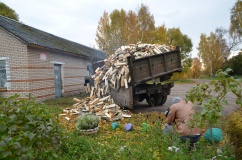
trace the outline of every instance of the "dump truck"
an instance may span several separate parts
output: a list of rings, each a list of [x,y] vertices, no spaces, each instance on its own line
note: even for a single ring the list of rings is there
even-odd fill
[[[134,105],[134,102],[141,102],[146,99],[147,103],[151,106],[155,106],[162,105],[167,101],[167,97],[170,93],[171,89],[174,85],[174,82],[167,82],[175,72],[181,72],[182,70],[181,61],[180,48],[177,46],[175,50],[163,53],[136,59],[132,56],[127,57],[127,61],[130,74],[131,78],[131,81],[128,88],[120,88],[119,90],[115,90],[111,89],[111,96],[116,104],[125,108],[132,109]]]
[[[135,102],[141,102],[146,99],[147,103],[151,106],[155,106],[162,105],[167,101],[167,97],[170,93],[171,89],[174,85],[174,82],[170,82],[168,81],[175,72],[181,72],[182,70],[181,63],[180,48],[177,46],[175,50],[164,52],[157,54],[136,59],[133,55],[127,57],[127,63],[129,70],[131,80],[128,85],[128,88],[121,87],[118,89],[110,89],[110,94],[114,101],[114,103],[124,108],[132,109]],[[104,65],[104,62],[99,62],[91,64],[93,65],[89,68],[95,71],[97,67]]]

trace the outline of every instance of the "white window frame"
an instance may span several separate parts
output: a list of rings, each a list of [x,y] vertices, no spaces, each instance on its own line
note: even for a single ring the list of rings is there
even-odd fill
[[[5,87],[1,87],[0,85],[0,89],[5,89],[10,90],[11,83],[7,81],[11,80],[10,79],[10,74],[9,61],[8,63],[9,58],[7,57],[0,57],[0,61],[1,61],[5,62],[6,76],[6,82],[4,86]]]

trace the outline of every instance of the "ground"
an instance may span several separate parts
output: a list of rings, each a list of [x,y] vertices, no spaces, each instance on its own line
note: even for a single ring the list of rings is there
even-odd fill
[[[194,82],[187,83],[175,84],[173,88],[171,89],[171,93],[167,98],[167,100],[165,104],[160,106],[152,107],[147,104],[146,100],[143,101],[143,102],[135,104],[135,105],[132,111],[134,113],[138,113],[157,112],[165,112],[167,108],[171,105],[171,100],[174,96],[178,96],[182,98],[185,98],[186,92],[190,90],[193,86],[195,86],[200,83],[210,82],[208,81],[210,80],[196,79],[192,81]],[[236,109],[236,103],[235,105],[236,97],[236,96],[229,92],[226,97],[228,103],[229,104],[224,107],[223,115],[227,115]]]

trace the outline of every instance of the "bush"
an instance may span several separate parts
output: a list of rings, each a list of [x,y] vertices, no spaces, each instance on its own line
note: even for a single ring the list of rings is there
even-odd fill
[[[61,133],[57,124],[51,117],[46,110],[44,105],[39,104],[35,102],[33,98],[30,96],[26,99],[19,99],[19,95],[15,95],[8,98],[0,98],[0,159],[44,159],[52,157],[54,158],[57,157],[57,153],[59,148],[61,137]]]
[[[78,117],[77,118],[76,126],[77,130],[82,130],[93,129],[97,127],[98,127],[99,121],[99,117],[95,115],[91,114],[84,114]]]
[[[236,111],[229,115],[226,119],[227,119],[225,127],[225,131],[228,135],[230,141],[234,148],[234,152],[236,156],[236,158],[241,159],[242,159],[242,116],[241,118],[242,112],[242,108],[240,108],[240,109]]]

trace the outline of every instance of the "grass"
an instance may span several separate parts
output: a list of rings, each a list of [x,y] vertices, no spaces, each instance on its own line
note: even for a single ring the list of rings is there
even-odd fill
[[[193,80],[191,79],[184,79],[182,80],[174,81],[175,84],[180,84],[193,83],[197,83]]]
[[[173,135],[173,139],[168,135],[162,132],[165,121],[165,116],[161,113],[151,112],[153,113],[141,114],[132,114],[132,118],[126,118],[119,121],[120,127],[114,130],[111,127],[112,122],[100,121],[100,128],[99,132],[93,135],[82,135],[75,130],[75,122],[68,122],[63,118],[59,118],[60,123],[64,129],[63,131],[65,135],[63,139],[63,143],[61,148],[61,152],[58,154],[61,159],[93,159],[128,160],[126,159],[135,160],[145,160],[149,159],[154,160],[164,159],[169,160],[187,160],[200,159],[198,160],[210,159],[216,156],[217,146],[222,151],[222,155],[228,157],[227,160],[235,159],[232,155],[231,148],[225,136],[222,142],[213,146],[205,141],[203,138],[197,143],[197,151],[189,151],[187,143],[180,143]],[[62,98],[55,100],[44,101],[51,114],[56,115],[61,113],[62,109],[71,107],[74,103],[73,98],[75,97],[80,99],[85,97],[85,95],[76,95]],[[128,123],[133,123],[133,131],[125,131],[124,126]],[[142,131],[142,126],[143,122],[151,126],[150,130]],[[181,149],[177,152],[169,151],[168,146],[175,146]]]

